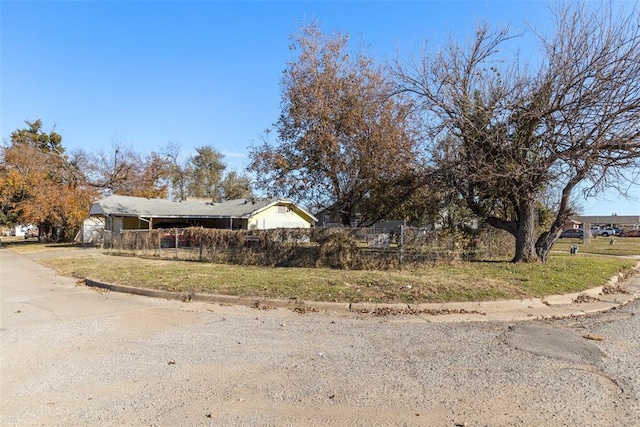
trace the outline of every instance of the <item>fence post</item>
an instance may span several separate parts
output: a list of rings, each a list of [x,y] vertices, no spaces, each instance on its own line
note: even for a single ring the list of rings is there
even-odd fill
[[[489,229],[488,238],[488,255],[489,259],[493,259],[493,252],[492,250],[494,237],[492,228]]]
[[[201,232],[199,234],[199,261],[202,262],[203,260],[203,252],[202,235],[202,229]]]
[[[400,268],[402,268],[404,260],[404,237],[405,229],[404,225],[400,225],[400,240],[399,242],[400,258],[399,260]]]

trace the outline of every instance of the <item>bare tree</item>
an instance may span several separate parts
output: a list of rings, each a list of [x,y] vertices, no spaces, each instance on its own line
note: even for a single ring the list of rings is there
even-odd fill
[[[593,10],[590,3],[570,2],[554,8],[555,31],[552,35],[534,34],[541,49],[538,63],[521,67],[516,58],[502,58],[499,52],[511,42],[521,40],[520,35],[512,36],[509,29],[493,32],[486,25],[478,27],[474,42],[464,47],[453,41],[444,51],[433,54],[425,53],[421,60],[407,65],[396,62],[394,67],[399,83],[399,91],[413,94],[422,107],[428,135],[433,142],[433,158],[438,167],[441,185],[462,197],[470,209],[492,226],[508,231],[515,237],[515,262],[545,261],[563,226],[573,213],[571,205],[572,197],[581,188],[592,191],[608,187],[622,188],[621,179],[636,178],[640,159],[640,15],[637,10],[615,12],[612,4]],[[539,236],[535,230],[539,202],[544,194],[559,194],[555,204],[555,217]]]
[[[182,149],[180,143],[173,141],[167,144],[161,151],[163,155],[167,160],[170,171],[170,183],[171,181],[170,197],[174,200],[183,201],[187,199],[189,177],[186,163],[181,160],[181,151]]]
[[[99,150],[91,153],[82,152],[76,153],[82,161],[81,165],[86,174],[89,185],[96,189],[103,195],[117,194],[144,197],[162,198],[166,197],[168,190],[168,182],[170,178],[170,165],[162,154],[152,152],[147,155],[141,155],[125,144],[119,143],[114,143],[110,151]]]
[[[120,142],[114,142],[109,151],[101,150],[91,151],[93,152],[80,151],[82,167],[87,177],[89,184],[96,189],[103,195],[118,194],[122,194],[135,173],[136,168],[135,163],[139,156],[129,147],[125,144]]]

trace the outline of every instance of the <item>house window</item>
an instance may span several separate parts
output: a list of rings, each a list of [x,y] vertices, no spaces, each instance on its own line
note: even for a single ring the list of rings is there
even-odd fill
[[[277,206],[277,213],[280,214],[286,214],[287,212],[287,207],[285,206]]]

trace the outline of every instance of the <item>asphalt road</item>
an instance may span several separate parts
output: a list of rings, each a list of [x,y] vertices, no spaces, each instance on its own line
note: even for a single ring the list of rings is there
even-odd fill
[[[264,310],[247,307],[168,300],[96,290],[64,278],[24,256],[0,248],[1,368],[0,425],[153,425],[164,426],[187,425],[292,425],[549,426],[640,426],[640,306],[637,301],[622,308],[587,317],[548,321],[430,322],[428,316],[375,317],[333,312],[299,314],[287,309]]]

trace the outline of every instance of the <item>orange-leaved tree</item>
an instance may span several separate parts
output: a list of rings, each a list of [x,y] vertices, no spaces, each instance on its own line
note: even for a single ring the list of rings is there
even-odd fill
[[[262,146],[252,147],[250,168],[256,175],[256,186],[271,195],[281,195],[302,201],[315,210],[327,212],[339,218],[343,225],[371,225],[382,219],[397,218],[406,212],[404,205],[424,182],[417,177],[422,168],[416,156],[418,140],[414,137],[411,116],[413,105],[400,96],[392,97],[389,75],[361,50],[352,55],[348,49],[348,35],[338,34],[328,37],[321,32],[316,23],[302,28],[292,47],[299,54],[288,65],[282,80],[282,111],[276,126],[278,140],[274,146],[265,140]]]
[[[5,223],[22,224],[33,224],[38,227],[40,239],[67,239],[72,238],[79,225],[88,213],[90,205],[95,197],[95,192],[85,184],[85,179],[73,156],[67,156],[62,145],[62,137],[54,131],[47,133],[43,131],[41,120],[31,122],[27,121],[27,128],[14,131],[11,135],[9,143],[2,147],[0,167],[0,208],[2,212],[1,220]]]

